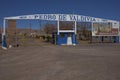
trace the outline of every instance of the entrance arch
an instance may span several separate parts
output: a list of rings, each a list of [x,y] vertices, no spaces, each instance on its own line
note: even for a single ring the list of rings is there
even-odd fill
[[[4,17],[3,23],[3,27],[2,42],[2,48],[6,49],[6,20],[21,20],[19,19],[24,20],[29,20],[27,19],[36,20],[44,20],[57,21],[57,35],[59,38],[60,34],[61,33],[73,33],[74,35],[73,40],[77,40],[74,38],[76,38],[77,30],[77,22],[91,22],[92,26],[92,36],[114,36],[118,37],[119,35],[119,21],[105,19],[92,17],[80,15],[70,14],[35,14],[31,15],[26,15],[18,16],[8,17]],[[103,31],[103,34],[95,34],[95,30],[94,32],[95,27],[93,27],[94,25],[94,23],[99,23],[97,24],[102,23],[111,23],[112,25],[112,29],[111,33],[106,33],[106,35]],[[59,22],[61,21],[73,21],[74,23],[74,29],[72,30],[60,30]],[[76,45],[76,41],[72,41],[73,43],[70,45]],[[71,41],[70,38],[69,36],[68,41]],[[115,35],[114,33],[115,31],[116,33]],[[113,34],[112,32],[113,31]]]

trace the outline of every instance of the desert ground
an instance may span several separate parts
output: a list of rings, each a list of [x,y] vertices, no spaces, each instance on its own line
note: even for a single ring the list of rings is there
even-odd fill
[[[7,50],[4,50],[0,49],[0,80],[120,80],[120,44],[109,44],[105,43],[107,44],[92,44],[82,45],[80,44],[76,46],[62,46],[50,45],[30,46],[23,46],[11,48]]]

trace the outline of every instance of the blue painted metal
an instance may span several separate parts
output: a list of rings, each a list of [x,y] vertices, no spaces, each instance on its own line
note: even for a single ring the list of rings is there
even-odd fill
[[[62,33],[63,34],[66,36],[62,37],[59,35],[57,35],[57,41],[56,39],[57,45],[66,44],[67,44],[67,36],[68,38],[67,34]],[[61,33],[60,33],[60,34],[61,34]]]
[[[2,47],[7,47],[6,38],[6,37],[7,36],[3,35],[2,43]]]
[[[77,41],[75,33],[71,32],[64,32],[60,33],[58,36],[57,34],[56,41],[56,45],[58,45],[67,44],[67,40],[70,34],[71,34],[72,40],[72,44],[78,44]],[[54,43],[55,39],[54,41],[54,37],[53,36],[52,43]],[[53,33],[53,35],[56,34],[58,33]]]

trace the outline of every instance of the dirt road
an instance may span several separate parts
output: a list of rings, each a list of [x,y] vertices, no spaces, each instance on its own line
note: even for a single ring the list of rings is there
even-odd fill
[[[38,46],[24,47],[12,48],[6,51],[0,50],[0,80],[120,80],[120,45],[105,45],[101,44],[103,45],[88,45],[68,46],[57,46],[51,45],[53,46],[48,45],[44,46]]]

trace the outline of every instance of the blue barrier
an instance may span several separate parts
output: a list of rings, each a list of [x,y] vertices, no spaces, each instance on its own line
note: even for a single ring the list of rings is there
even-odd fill
[[[6,37],[7,36],[3,35],[2,43],[2,47],[7,48]]]
[[[61,32],[58,36],[57,33],[53,33],[52,35],[56,34],[56,40],[53,39],[55,38],[53,35],[52,39],[53,37],[52,42],[53,44],[54,42],[55,40],[56,42],[57,45],[67,44],[67,40],[69,36],[70,36],[72,40],[72,44],[74,45],[78,44],[77,43],[76,35],[74,33],[70,32],[62,32],[62,34]]]

